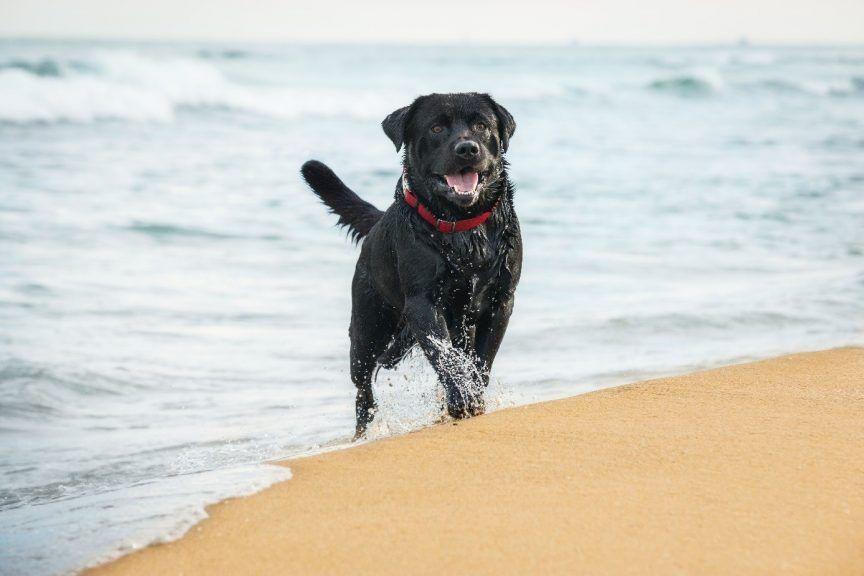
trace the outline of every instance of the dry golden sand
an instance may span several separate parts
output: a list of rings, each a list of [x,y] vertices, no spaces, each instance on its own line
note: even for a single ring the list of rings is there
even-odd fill
[[[404,436],[289,462],[294,478],[250,497],[226,501],[210,508],[208,518],[175,543],[150,547],[90,572],[94,574],[514,574],[537,573],[596,574],[864,574],[864,349],[849,348],[791,356],[610,389],[563,400],[506,410],[459,423],[437,426]]]

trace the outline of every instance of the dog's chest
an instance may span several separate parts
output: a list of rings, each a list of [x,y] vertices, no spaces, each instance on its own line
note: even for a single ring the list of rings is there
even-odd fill
[[[449,235],[442,239],[440,254],[443,259],[448,275],[454,277],[472,277],[479,281],[494,275],[507,248],[500,235],[487,235],[482,229],[470,233]]]
[[[482,313],[492,300],[492,293],[498,282],[508,247],[498,238],[489,238],[480,234],[449,238],[449,243],[442,252],[444,266],[439,277],[440,299],[448,304],[447,308],[456,313],[470,317],[474,317]]]

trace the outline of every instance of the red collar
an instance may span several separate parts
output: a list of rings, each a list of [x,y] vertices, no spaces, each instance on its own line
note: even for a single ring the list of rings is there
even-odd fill
[[[490,217],[497,206],[498,201],[487,211],[471,218],[453,221],[442,220],[438,218],[424,205],[420,202],[418,198],[407,186],[407,177],[403,174],[403,190],[405,202],[410,206],[415,209],[422,218],[440,232],[445,233],[452,233],[470,230],[481,225]]]

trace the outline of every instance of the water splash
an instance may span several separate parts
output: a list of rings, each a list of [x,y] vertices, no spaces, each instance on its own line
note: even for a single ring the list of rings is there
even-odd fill
[[[414,347],[395,369],[379,371],[373,389],[378,407],[375,419],[367,432],[367,437],[371,440],[405,433],[428,426],[453,420],[446,412],[446,396],[436,373],[419,347]],[[463,352],[452,347],[451,343],[436,341],[435,345],[449,358],[447,365],[463,376],[457,380],[464,395],[477,392],[476,383],[480,375],[473,361]],[[512,388],[493,376],[485,390],[481,390],[486,406],[486,413],[514,405],[516,401]]]

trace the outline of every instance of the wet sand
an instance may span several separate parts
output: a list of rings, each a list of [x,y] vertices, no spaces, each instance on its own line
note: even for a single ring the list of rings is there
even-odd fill
[[[209,517],[176,542],[149,547],[96,569],[87,574],[509,574],[513,573],[646,574],[864,574],[864,348],[848,348],[790,356],[608,389],[572,398],[505,410],[463,422],[440,425],[403,436],[288,462],[294,477],[254,496],[225,501],[209,508]]]

